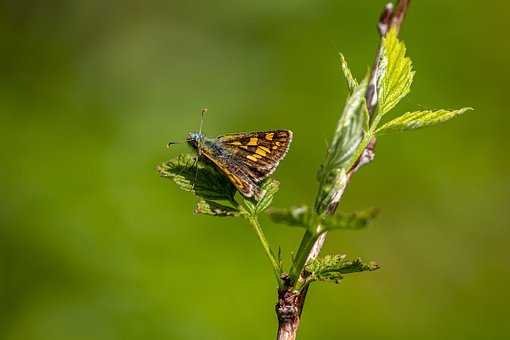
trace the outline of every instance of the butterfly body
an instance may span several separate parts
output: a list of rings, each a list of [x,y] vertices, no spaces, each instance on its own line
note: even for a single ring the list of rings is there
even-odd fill
[[[292,140],[292,132],[288,130],[272,130],[270,131],[232,134],[220,136],[216,138],[208,138],[199,132],[193,132],[189,134],[186,140],[197,152],[200,158],[206,160],[211,163],[230,180],[240,193],[247,197],[258,197],[260,194],[260,189],[258,183],[274,172],[278,165],[280,160],[284,158]]]

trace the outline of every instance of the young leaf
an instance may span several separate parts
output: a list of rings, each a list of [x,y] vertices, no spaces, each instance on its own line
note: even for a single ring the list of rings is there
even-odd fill
[[[380,63],[380,72],[378,80],[378,114],[382,116],[396,106],[400,100],[408,94],[414,77],[414,72],[412,69],[412,61],[406,55],[406,48],[404,43],[398,39],[398,31],[394,26],[383,39],[379,63]]]
[[[470,110],[474,110],[471,108],[464,108],[450,111],[448,110],[426,111],[409,112],[381,126],[376,132],[384,132],[403,131],[421,128],[430,126],[444,122],[454,118]]]
[[[270,219],[275,223],[281,224],[285,224],[290,226],[297,227],[308,228],[309,224],[309,216],[310,218],[309,208],[306,206],[302,206],[294,208],[286,209],[270,209],[268,212]]]
[[[262,194],[257,204],[256,209],[256,213],[259,214],[267,209],[272,202],[275,194],[278,192],[280,183],[276,180],[269,178],[262,183],[261,190]]]
[[[381,268],[375,262],[365,263],[359,258],[352,260],[348,260],[345,255],[328,255],[314,260],[307,264],[305,268],[305,272],[306,282],[309,283],[315,281],[321,281],[339,283],[343,278],[342,274],[347,274],[356,272],[373,271]]]
[[[317,213],[322,214],[327,208],[332,199],[331,195],[335,195],[340,190],[336,190],[338,185],[347,183],[347,172],[351,169],[347,169],[353,163],[352,160],[363,137],[366,115],[363,114],[364,104],[364,97],[367,86],[367,79],[365,79],[353,92],[348,99],[342,115],[338,123],[332,143],[329,148],[326,159],[318,173],[318,177],[320,185],[315,206]]]
[[[349,68],[346,60],[343,54],[340,52],[340,59],[342,71],[346,79],[348,88],[351,94],[359,85],[358,82],[352,74]],[[369,119],[370,121],[368,109],[365,99],[364,97],[362,106],[363,122],[363,128],[366,133],[369,129]]]
[[[372,220],[376,217],[378,213],[377,209],[372,208],[360,212],[350,213],[338,213],[332,216],[327,216],[322,219],[323,231],[327,231],[340,229],[347,230],[354,230],[361,229],[367,226],[371,220]]]
[[[207,201],[201,198],[197,203],[195,209],[195,213],[198,214],[208,215],[215,216],[223,217],[230,216],[239,216],[240,213],[238,209],[230,206],[224,205],[214,201]]]
[[[279,189],[279,182],[271,178],[267,178],[261,185],[261,195],[258,201],[252,198],[247,198],[243,196],[241,197],[246,212],[251,216],[255,216],[259,214],[267,209],[271,203],[275,195]]]
[[[343,54],[341,53],[340,54],[341,67],[346,79],[348,88],[350,92],[354,91],[355,88],[358,87],[358,83],[354,76],[352,74],[349,68],[346,60]]]

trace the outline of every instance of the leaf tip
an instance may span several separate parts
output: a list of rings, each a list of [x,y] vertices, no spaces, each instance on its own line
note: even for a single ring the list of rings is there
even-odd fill
[[[459,110],[462,114],[463,113],[470,111],[475,111],[475,108],[471,107],[465,107]]]

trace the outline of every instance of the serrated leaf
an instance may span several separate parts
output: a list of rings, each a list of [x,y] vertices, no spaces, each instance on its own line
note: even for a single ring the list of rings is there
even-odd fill
[[[253,198],[247,198],[243,196],[241,198],[246,211],[250,216],[255,216],[261,213],[267,209],[271,203],[275,195],[279,189],[279,182],[271,178],[267,178],[261,185],[261,194],[257,201]]]
[[[313,260],[305,266],[305,272],[306,282],[309,283],[315,281],[319,281],[339,283],[343,276],[342,274],[347,274],[356,272],[373,271],[381,268],[375,262],[365,263],[359,258],[352,260],[347,259],[346,255],[326,255],[326,256]]]
[[[363,138],[366,115],[363,114],[365,93],[367,86],[367,79],[364,79],[362,83],[356,88],[348,99],[341,117],[338,123],[332,143],[329,148],[326,159],[318,173],[318,177],[320,184],[319,192],[315,206],[316,211],[320,214],[325,211],[331,200],[330,196],[335,194],[335,188],[345,179],[347,172],[351,169],[347,169],[352,162],[352,159],[355,155],[356,150]]]
[[[274,223],[285,224],[289,226],[298,227],[308,228],[310,215],[309,208],[306,206],[302,206],[300,207],[295,207],[288,209],[271,209],[267,212],[270,218]]]
[[[224,205],[214,201],[208,201],[201,199],[197,203],[195,209],[195,214],[209,215],[213,216],[224,217],[239,216],[240,213],[238,209],[227,205]]]
[[[262,187],[261,185],[262,194],[257,204],[256,209],[257,214],[259,214],[267,209],[272,202],[275,194],[278,192],[280,183],[276,180],[269,178],[263,182]]]
[[[350,92],[354,91],[355,88],[359,85],[349,68],[346,60],[343,54],[341,52],[340,54],[340,58],[342,71],[346,79],[348,88]]]
[[[159,166],[158,170],[161,176],[167,178],[172,179],[180,189],[194,194],[200,198],[195,208],[195,213],[216,216],[235,216],[239,215],[238,204],[234,198],[236,190],[229,180],[210,165],[197,160],[194,155],[184,154]]]
[[[334,215],[314,216],[307,206],[301,206],[288,209],[271,209],[267,212],[270,218],[273,222],[280,224],[285,224],[289,226],[296,227],[309,228],[317,223],[321,226],[315,231],[320,234],[332,230],[355,230],[364,228],[377,216],[378,210],[373,208],[358,212],[352,213],[337,213]]]
[[[381,126],[376,132],[384,132],[403,131],[421,128],[435,125],[452,119],[470,110],[474,110],[471,108],[464,108],[456,110],[445,110],[408,112],[397,118]]]
[[[184,154],[159,166],[158,170],[161,176],[172,179],[178,186],[182,190],[190,192],[206,200],[225,200],[234,202],[235,188],[228,179],[211,166],[200,161],[196,161],[195,155]]]
[[[406,56],[406,47],[404,43],[398,39],[398,31],[394,26],[383,39],[379,63],[378,88],[378,114],[382,116],[388,112],[397,105],[399,101],[409,93],[414,76],[411,59]]]
[[[328,152],[328,160],[326,170],[331,167],[336,169],[341,168],[348,164],[363,136],[363,123],[364,116],[361,114],[363,101],[367,84],[367,79],[364,79],[362,83],[355,89],[347,101],[342,115],[337,125],[333,140]]]
[[[356,79],[353,75],[348,65],[344,55],[340,52],[340,59],[342,71],[346,79],[347,84],[350,94],[360,85]],[[366,103],[365,98],[363,98],[362,108],[363,120],[363,127],[364,131],[369,131],[369,121],[370,121],[368,109]]]
[[[332,216],[327,216],[322,219],[323,230],[326,231],[343,229],[344,230],[355,230],[364,228],[378,215],[378,210],[374,208],[362,211],[353,213],[337,213]]]
[[[256,208],[257,204],[255,200],[243,197],[241,199],[244,209],[248,215],[252,216],[256,216]]]

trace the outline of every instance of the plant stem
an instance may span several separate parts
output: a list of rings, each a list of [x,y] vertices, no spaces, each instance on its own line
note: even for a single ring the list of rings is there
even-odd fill
[[[305,234],[304,234],[299,247],[296,253],[290,272],[290,279],[292,282],[296,282],[303,268],[307,261],[308,255],[314,244],[316,240],[316,236],[309,230],[306,230]]]
[[[307,288],[306,287],[300,292],[284,287],[278,291],[278,302],[275,308],[278,319],[278,325],[277,340],[295,340],[300,322],[301,313],[302,311]]]
[[[279,289],[278,294],[279,299],[275,309],[279,320],[277,340],[295,340],[300,321],[301,314],[309,287],[303,277],[303,270],[308,262],[318,257],[326,237],[326,232],[320,233],[321,223],[317,221],[315,230],[307,230],[304,234],[291,268],[290,276]],[[347,183],[339,190],[338,195],[333,195],[334,199],[329,203],[325,213],[330,215],[334,214],[345,189],[352,175],[362,166],[372,160],[375,141],[374,132],[381,117],[375,117],[368,131],[366,131],[350,162],[345,168],[349,170]],[[399,28],[407,12],[410,0],[399,0],[395,10],[391,2],[385,7],[379,20],[378,27],[381,38],[393,27]],[[374,81],[378,65],[377,60],[372,70],[371,79],[366,96],[369,114],[372,116],[377,106],[377,82]]]
[[[257,217],[251,216],[247,218],[250,223],[254,229],[263,247],[266,254],[272,265],[275,276],[278,283],[279,288],[283,287],[283,283],[281,277],[281,268],[272,251],[265,235],[261,227]]]
[[[307,230],[304,234],[294,260],[290,273],[290,279],[294,284],[295,288],[307,262],[317,257],[324,242],[325,234],[320,232],[321,228],[320,222],[318,222],[313,230]],[[364,135],[348,167],[348,168],[356,168],[356,163],[362,156],[373,138],[373,134],[369,132]],[[331,208],[327,210],[331,214],[333,214],[339,201],[330,203]],[[338,200],[342,198],[342,194],[338,195]],[[350,178],[353,172],[349,173]],[[316,248],[316,252],[312,250]]]
[[[297,334],[297,330],[299,326],[299,318],[294,322],[284,322],[279,324],[278,332],[277,335],[277,339],[280,340],[292,340],[296,339]]]

